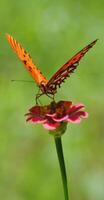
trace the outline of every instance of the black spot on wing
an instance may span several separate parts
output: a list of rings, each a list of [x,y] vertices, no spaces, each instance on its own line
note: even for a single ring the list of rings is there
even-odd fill
[[[24,59],[23,62],[26,66],[27,62],[26,59],[25,61]]]

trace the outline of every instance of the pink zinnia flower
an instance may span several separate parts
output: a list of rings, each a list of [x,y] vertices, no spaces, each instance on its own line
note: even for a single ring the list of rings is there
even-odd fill
[[[31,122],[35,124],[42,124],[44,128],[48,129],[49,130],[54,130],[58,128],[64,123],[78,123],[80,122],[82,118],[86,118],[88,117],[88,113],[82,110],[85,108],[83,104],[72,104],[72,102],[70,101],[61,101],[57,102],[57,103],[53,101],[49,105],[43,106],[36,105],[33,107],[29,109],[29,113],[26,114],[27,118],[26,122],[27,121]]]

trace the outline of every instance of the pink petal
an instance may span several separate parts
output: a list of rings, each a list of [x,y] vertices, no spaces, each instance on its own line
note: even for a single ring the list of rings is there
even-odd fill
[[[57,114],[56,113],[50,114],[51,113],[47,113],[46,116],[53,117]]]
[[[73,105],[77,108],[80,107],[85,107],[84,104],[80,103],[76,104]]]
[[[48,123],[43,123],[43,127],[46,129],[50,130],[54,130],[60,126],[60,123],[50,124],[47,122]]]
[[[68,113],[72,113],[84,108],[84,105],[80,103],[78,104],[72,105],[70,109],[69,107]]]
[[[26,121],[33,123],[41,124],[45,122],[46,120],[47,119],[42,119],[30,117],[29,118],[28,117]]]
[[[38,113],[39,115],[41,108],[40,106],[34,106],[28,110],[32,113]]]
[[[86,112],[82,111],[81,118],[88,118],[89,114]]]
[[[69,115],[69,117],[67,121],[73,123],[80,123],[82,117],[83,118],[87,118],[88,117],[88,113],[83,111],[79,111],[79,112],[72,114],[74,115]]]
[[[65,117],[60,118],[56,117],[52,117],[53,120],[57,122],[67,121],[68,117],[68,115],[63,116]]]
[[[74,123],[80,123],[81,119],[80,117],[73,116],[73,117],[68,119],[67,122]]]

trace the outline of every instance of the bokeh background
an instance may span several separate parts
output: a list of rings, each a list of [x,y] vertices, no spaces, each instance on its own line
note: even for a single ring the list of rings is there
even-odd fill
[[[11,79],[26,80],[32,80],[29,74],[14,53],[7,42],[5,37],[5,33],[9,33],[21,43],[31,55],[34,61],[47,78],[49,79],[57,69],[76,53],[93,40],[97,38],[99,39],[96,45],[85,56],[81,61],[76,71],[62,86],[58,91],[55,99],[71,100],[75,103],[84,103],[89,114],[89,118],[78,125],[70,124],[65,135],[63,137],[63,143],[68,179],[68,186],[70,194],[70,199],[75,200],[104,200],[104,1],[99,0],[85,1],[81,0],[77,1],[67,0],[63,1],[55,0],[51,1],[47,0],[31,0],[27,1],[1,0],[0,3],[0,200],[39,200],[43,199],[48,200],[64,199],[61,178],[59,168],[53,137],[39,125],[31,125],[26,123],[24,115],[31,106],[35,105],[35,98],[38,88],[35,83],[11,82]],[[48,103],[49,99],[46,97],[41,98],[42,103]]]

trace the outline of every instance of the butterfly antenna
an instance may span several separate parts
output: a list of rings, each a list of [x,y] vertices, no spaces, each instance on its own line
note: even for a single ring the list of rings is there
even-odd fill
[[[34,81],[24,80],[10,80],[13,82],[23,82],[34,83]]]

